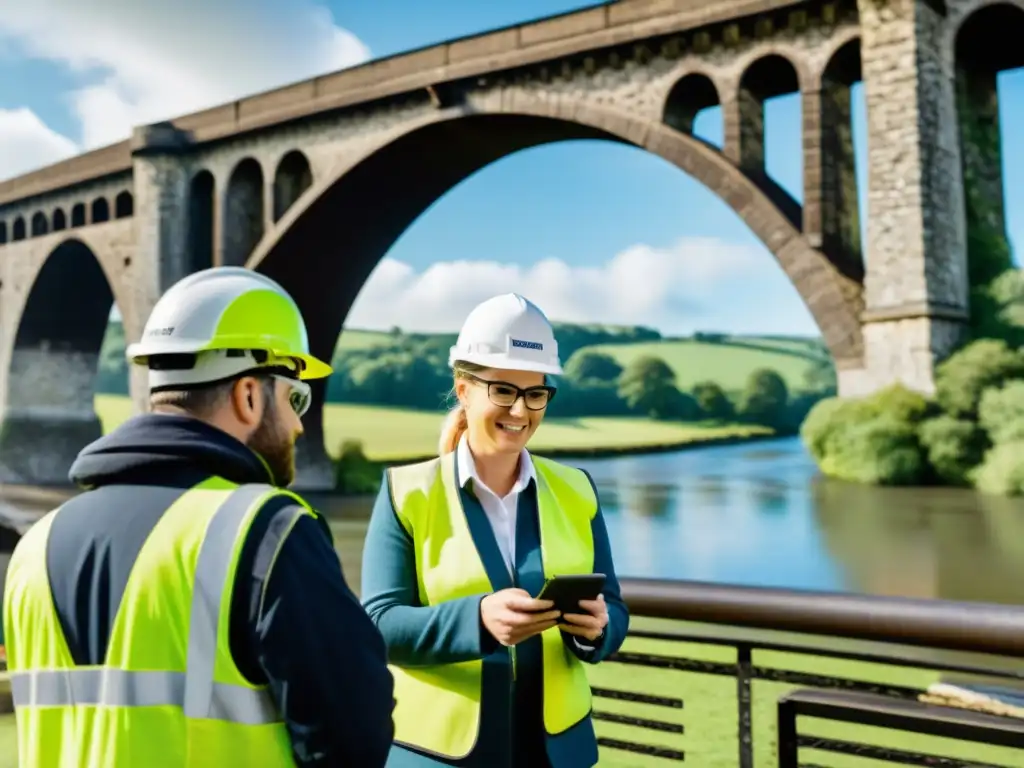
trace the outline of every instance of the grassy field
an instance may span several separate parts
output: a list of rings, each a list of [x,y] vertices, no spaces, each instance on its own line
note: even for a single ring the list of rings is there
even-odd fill
[[[742,389],[751,373],[758,368],[768,368],[776,370],[792,389],[801,385],[805,372],[814,364],[806,355],[812,354],[810,349],[795,342],[779,342],[750,339],[749,346],[681,340],[628,344],[596,345],[586,349],[611,355],[624,367],[643,355],[661,357],[675,372],[677,386],[683,390],[690,389],[696,382],[712,380],[718,383],[728,392]]]
[[[596,698],[596,710],[683,724],[686,732],[679,736],[603,722],[596,724],[601,736],[683,750],[686,754],[685,764],[707,768],[733,768],[737,763],[736,686],[734,678],[608,663],[589,669],[594,686],[680,698],[685,702],[682,710]],[[877,745],[926,752],[1012,768],[1024,764],[1024,755],[1011,749],[971,745],[944,738],[914,736],[875,728],[852,726],[801,719],[799,726],[801,733],[869,742]],[[856,662],[826,661],[811,657],[771,652],[755,652],[754,664],[922,688],[938,679],[934,673]],[[792,686],[757,680],[753,684],[753,712],[755,767],[768,768],[775,765],[775,702]],[[734,651],[718,647],[631,639],[624,650],[729,663],[734,661]],[[602,748],[600,766],[619,768],[678,765],[679,763]],[[802,762],[825,764],[833,768],[883,768],[887,763],[804,750],[801,755]],[[13,716],[0,716],[0,768],[14,768],[17,764]]]
[[[599,448],[609,450],[645,447],[656,448],[668,445],[683,445],[696,441],[770,434],[770,429],[752,426],[713,426],[659,422],[645,419],[592,417],[576,419],[553,419],[544,423],[530,445],[539,452],[547,449],[589,451]],[[427,412],[368,406],[327,404],[325,408],[325,438],[329,451],[336,454],[344,440],[360,440],[368,457],[377,461],[428,455],[435,452],[442,416]],[[96,408],[106,431],[113,429],[132,413],[129,398],[112,395],[96,395]]]

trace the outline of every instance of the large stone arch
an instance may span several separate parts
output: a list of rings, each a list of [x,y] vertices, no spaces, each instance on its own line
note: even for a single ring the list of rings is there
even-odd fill
[[[525,92],[509,89],[489,97],[469,100],[464,106],[442,109],[410,122],[365,147],[316,184],[263,238],[246,265],[279,280],[294,296],[306,316],[312,350],[321,357],[330,358],[347,313],[369,274],[403,231],[436,200],[462,180],[496,160],[525,148],[571,139],[604,139],[642,147],[690,174],[731,206],[778,260],[811,311],[838,366],[851,369],[861,367],[862,345],[859,315],[862,308],[862,285],[854,278],[841,274],[823,254],[810,246],[804,236],[764,192],[715,149],[654,120],[579,101],[542,99]],[[322,410],[312,409],[306,426],[310,441],[322,440]],[[318,402],[324,389],[317,387]]]
[[[67,485],[67,470],[80,449],[102,434],[102,426],[94,408],[95,383],[102,344],[115,296],[124,297],[130,278],[130,232],[130,221],[87,227],[69,238],[66,233],[56,233],[17,245],[33,251],[14,260],[23,267],[7,275],[2,311],[4,328],[0,340],[0,482],[39,485]],[[137,312],[131,302],[118,302],[128,334],[135,333]]]

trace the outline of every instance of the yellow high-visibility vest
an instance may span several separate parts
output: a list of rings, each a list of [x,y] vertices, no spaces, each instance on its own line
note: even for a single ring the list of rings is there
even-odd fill
[[[267,485],[237,485],[215,477],[184,493],[159,519],[138,553],[111,629],[109,645],[102,666],[77,666],[73,661],[52,600],[46,562],[47,540],[58,508],[37,522],[18,543],[10,562],[4,598],[4,630],[18,734],[19,765],[34,768],[190,768],[222,766],[294,766],[289,736],[265,686],[254,686],[244,678],[233,661],[229,647],[229,619],[232,589],[242,542],[257,511],[271,495],[283,493],[293,497],[304,514],[314,514],[300,497]]]
[[[399,520],[413,540],[416,556],[419,600],[425,606],[493,591],[467,523],[455,477],[455,453],[450,453],[441,458],[388,470],[392,499]],[[474,750],[479,731],[482,688],[482,660],[409,668],[392,665],[396,703],[394,718],[397,743],[451,758],[463,758]],[[597,510],[597,500],[588,477],[582,471],[533,456],[537,478],[537,496],[542,563],[545,576],[593,573],[594,551],[591,524]],[[591,691],[583,664],[565,645],[557,627],[542,633],[543,661],[543,720],[548,734],[560,734],[587,717],[591,710]]]

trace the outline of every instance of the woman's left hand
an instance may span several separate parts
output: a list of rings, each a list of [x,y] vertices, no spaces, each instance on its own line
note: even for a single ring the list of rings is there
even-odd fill
[[[593,641],[598,639],[603,633],[608,621],[607,607],[603,595],[599,595],[596,600],[581,600],[579,604],[580,608],[588,613],[567,613],[562,616],[567,623],[558,626],[562,631]]]

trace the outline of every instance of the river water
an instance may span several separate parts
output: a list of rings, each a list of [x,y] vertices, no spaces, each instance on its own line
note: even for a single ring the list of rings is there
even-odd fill
[[[1024,501],[988,497],[963,489],[885,489],[824,480],[796,437],[770,441],[651,455],[569,461],[590,471],[597,484],[619,574],[624,575],[889,595],[1024,604]],[[362,542],[373,499],[309,496],[329,518],[348,580],[358,590]],[[23,512],[37,512],[41,503],[6,502]]]

